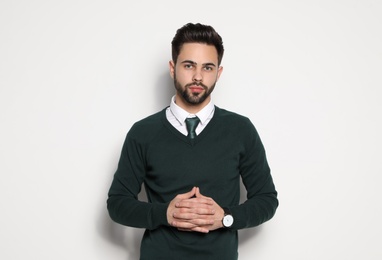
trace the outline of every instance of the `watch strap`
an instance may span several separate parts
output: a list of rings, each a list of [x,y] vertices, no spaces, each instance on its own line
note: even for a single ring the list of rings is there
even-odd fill
[[[232,215],[230,210],[226,207],[222,207],[222,208],[224,211],[224,215]]]

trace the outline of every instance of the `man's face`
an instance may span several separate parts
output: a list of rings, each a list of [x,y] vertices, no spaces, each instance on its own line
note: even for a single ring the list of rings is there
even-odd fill
[[[218,58],[215,46],[198,43],[185,43],[182,47],[175,65],[172,60],[170,63],[170,68],[171,76],[173,77],[176,90],[176,103],[183,108],[191,107],[198,108],[203,108],[210,100],[210,96],[222,71],[222,67],[218,67]]]

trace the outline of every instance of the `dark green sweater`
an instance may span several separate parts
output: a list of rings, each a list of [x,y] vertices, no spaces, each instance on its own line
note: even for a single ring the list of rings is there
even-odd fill
[[[246,117],[215,107],[214,116],[204,130],[195,139],[190,140],[171,125],[166,118],[165,109],[134,124],[128,133],[123,147],[120,160],[109,192],[108,205],[109,214],[114,221],[124,225],[146,229],[141,246],[141,260],[156,260],[163,259],[167,260],[206,259],[232,260],[238,257],[238,243],[237,230],[256,226],[272,218],[278,205],[277,194],[266,158],[265,151],[255,127]],[[166,214],[168,204],[176,195],[190,191],[195,186],[199,187],[202,194],[212,198],[222,207],[228,207],[234,217],[233,226],[229,229],[218,229],[207,234],[179,231],[168,224]],[[247,200],[239,206],[240,192],[240,175],[247,190]],[[138,201],[137,196],[141,189],[142,182],[144,183],[149,203]]]

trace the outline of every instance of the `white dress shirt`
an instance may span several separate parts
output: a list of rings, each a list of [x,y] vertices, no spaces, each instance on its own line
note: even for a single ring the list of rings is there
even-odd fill
[[[212,118],[214,114],[215,107],[212,100],[201,110],[195,114],[191,114],[186,111],[177,105],[175,100],[175,96],[172,96],[170,106],[167,108],[166,113],[167,120],[179,131],[187,137],[188,132],[186,127],[185,118],[191,118],[196,116],[201,120],[197,127],[195,131],[198,136],[201,131],[205,128]]]

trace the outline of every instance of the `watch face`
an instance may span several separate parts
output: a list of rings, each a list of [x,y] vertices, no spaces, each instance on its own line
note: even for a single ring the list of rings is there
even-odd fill
[[[229,227],[232,226],[233,223],[233,219],[232,215],[228,215],[224,216],[223,220],[223,224],[225,227]]]

